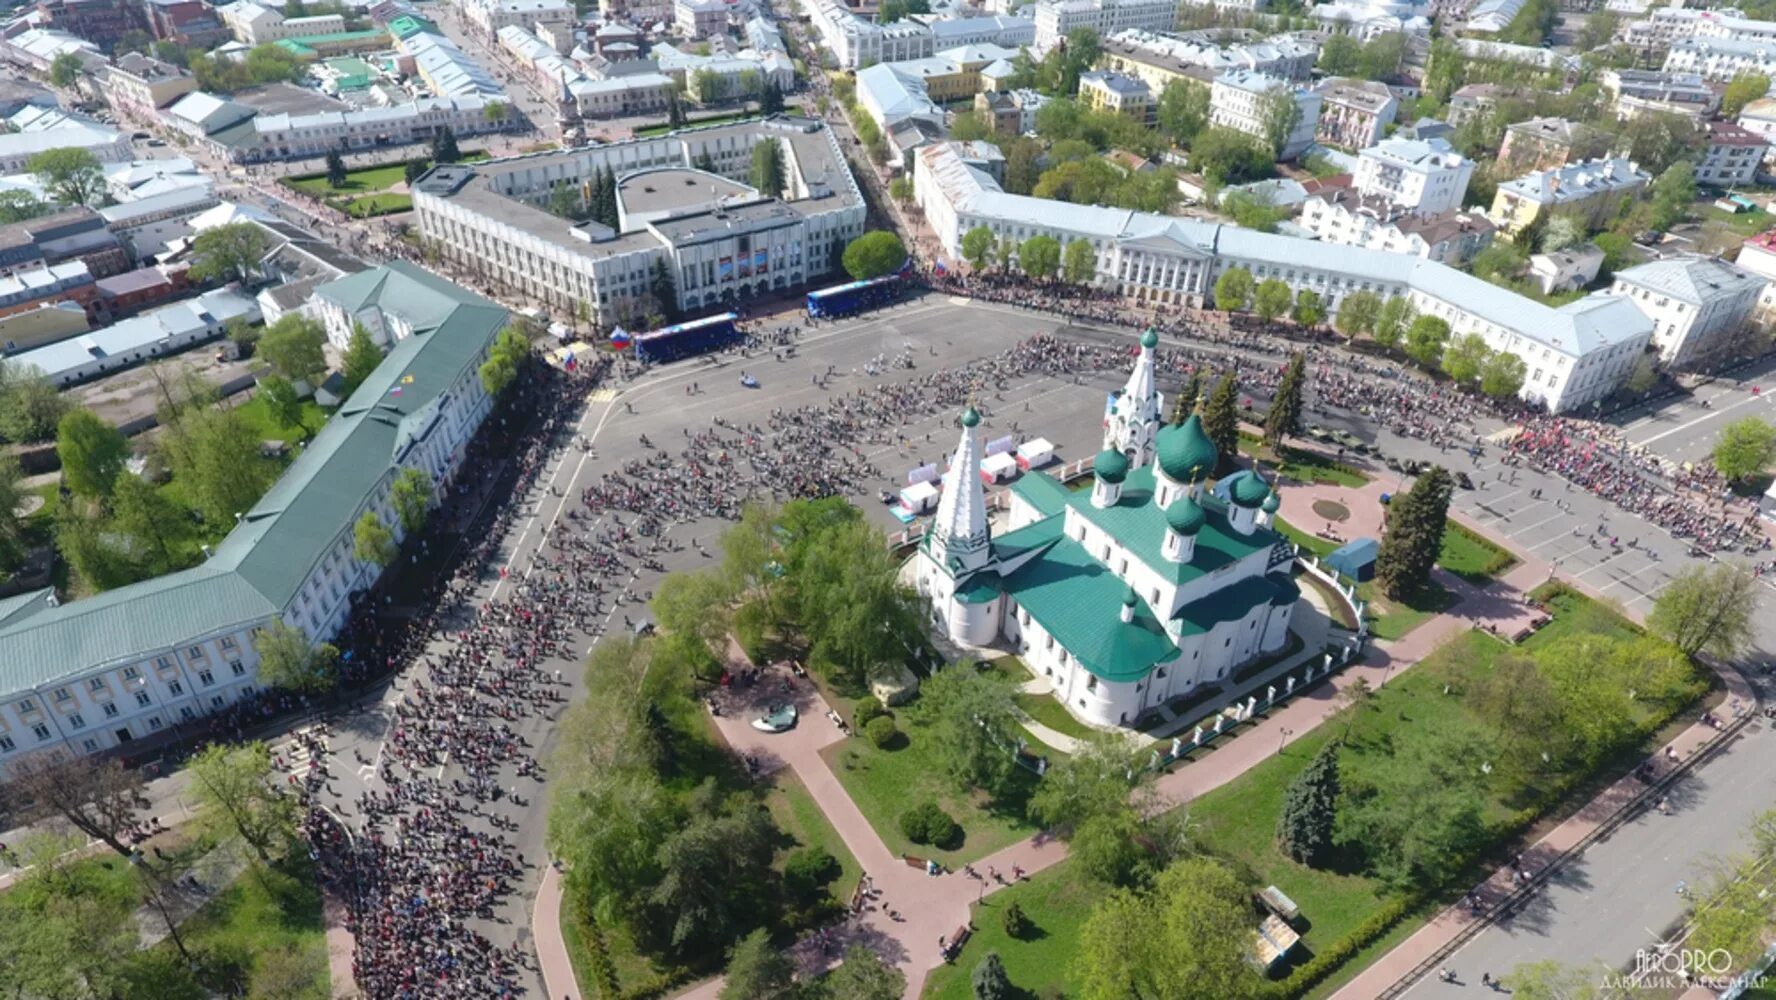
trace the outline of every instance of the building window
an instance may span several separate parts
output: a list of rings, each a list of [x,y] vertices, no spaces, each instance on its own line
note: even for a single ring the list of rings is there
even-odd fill
[[[236,641],[234,638],[225,636],[220,641],[221,648],[225,650],[231,650],[236,648]]]
[[[89,738],[82,741],[83,750],[89,754],[97,752],[98,747],[96,740]]]
[[[163,722],[160,716],[156,715],[150,717],[148,721],[149,728],[156,731],[163,727]]]
[[[50,740],[50,731],[47,726],[40,723],[32,726],[32,731],[39,742]]]
[[[55,689],[53,693],[54,700],[58,703],[62,703],[71,699],[71,694],[66,687]]]
[[[16,744],[9,736],[0,736],[0,752],[10,752],[16,749]]]
[[[210,703],[213,708],[219,709],[225,706],[225,702],[221,695],[216,696],[212,696]]]
[[[135,698],[140,707],[148,707],[151,703],[151,696],[145,691],[140,691],[136,693]]]
[[[234,676],[239,677],[244,676],[246,671],[243,663],[237,660],[230,662],[229,666],[231,671]]]
[[[17,702],[17,711],[22,714],[32,713],[36,711],[36,707],[34,703],[31,699],[25,699]]]
[[[204,659],[206,654],[202,647],[198,646],[188,647],[187,655],[189,659],[196,660],[200,660]]]
[[[113,703],[107,703],[102,707],[102,711],[105,718],[115,718],[119,713],[117,706]]]
[[[183,695],[183,689],[182,682],[177,681],[173,681],[168,684],[169,692],[175,697]]]
[[[107,690],[107,686],[105,680],[101,677],[94,677],[89,680],[89,689],[94,692],[101,692]]]
[[[207,669],[199,672],[198,677],[202,686],[213,686],[214,682],[213,673]]]
[[[123,677],[127,680],[134,680],[139,678],[139,671],[135,666],[130,666],[123,669]]]
[[[71,713],[68,718],[71,727],[75,729],[84,728],[85,723],[83,716],[79,713]]]

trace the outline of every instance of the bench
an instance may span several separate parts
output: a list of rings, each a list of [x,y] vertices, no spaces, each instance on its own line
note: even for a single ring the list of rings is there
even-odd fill
[[[1256,894],[1259,901],[1269,911],[1285,921],[1292,922],[1300,916],[1299,907],[1275,885],[1271,885]]]
[[[945,944],[942,950],[942,956],[945,962],[951,962],[958,955],[965,944],[972,936],[974,929],[971,923],[966,923],[955,931]]]

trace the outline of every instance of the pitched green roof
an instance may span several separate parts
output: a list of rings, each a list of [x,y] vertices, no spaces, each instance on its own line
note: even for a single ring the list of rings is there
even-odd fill
[[[1032,505],[1044,518],[1062,513],[1075,497],[1073,492],[1046,473],[1032,473],[1024,474],[1011,485],[1012,492]]]
[[[1220,624],[1241,619],[1254,607],[1265,604],[1285,604],[1294,602],[1300,595],[1299,587],[1290,576],[1280,573],[1266,573],[1220,589],[1180,609],[1174,618],[1181,623],[1181,636],[1204,634]]]
[[[1269,529],[1258,528],[1250,535],[1241,535],[1229,525],[1224,504],[1206,493],[1200,502],[1206,521],[1197,533],[1194,553],[1188,563],[1175,563],[1165,558],[1160,551],[1166,527],[1165,513],[1153,501],[1155,481],[1151,464],[1130,471],[1116,504],[1099,509],[1088,502],[1072,504],[1089,522],[1104,530],[1150,568],[1175,585],[1183,583],[1277,545],[1281,538]]]
[[[1064,519],[1051,515],[1011,532],[991,537],[992,556],[1000,562],[1014,562],[1029,552],[1051,544],[1060,538],[1064,531]]]
[[[1032,560],[1004,580],[1004,590],[1091,673],[1105,681],[1124,682],[1142,678],[1157,665],[1177,657],[1179,651],[1145,601],[1137,601],[1133,620],[1126,624],[1119,619],[1128,585],[1091,557],[1077,541],[1062,536],[1041,558]]]
[[[996,599],[1002,592],[1002,583],[998,573],[989,570],[971,574],[955,591],[956,599],[965,604],[984,604]]]

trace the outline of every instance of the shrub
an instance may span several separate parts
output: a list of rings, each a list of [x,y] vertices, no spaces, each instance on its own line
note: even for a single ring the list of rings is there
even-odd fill
[[[1017,901],[1013,900],[1002,912],[1003,927],[1007,935],[1014,940],[1023,940],[1033,928],[1031,922]]]
[[[860,699],[853,705],[853,724],[860,728],[867,726],[873,719],[889,715],[888,711],[881,701],[871,694]]]
[[[1272,987],[1272,997],[1300,997],[1320,983],[1364,948],[1378,939],[1412,911],[1421,901],[1415,896],[1393,897],[1346,936],[1320,951]]]
[[[933,802],[925,801],[904,812],[900,820],[901,831],[911,842],[941,847],[954,843],[961,833],[960,828],[952,818]]]
[[[872,718],[865,728],[866,733],[872,745],[879,749],[886,749],[895,741],[898,731],[893,719],[885,715]]]
[[[824,893],[827,886],[841,874],[839,862],[831,853],[819,846],[809,846],[793,850],[785,861],[784,880],[791,894],[804,903],[810,901]]]

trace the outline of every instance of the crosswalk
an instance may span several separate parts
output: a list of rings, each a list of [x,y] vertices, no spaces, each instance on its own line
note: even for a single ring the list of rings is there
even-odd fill
[[[302,737],[315,733],[315,727],[312,725],[296,728],[286,738],[270,744],[269,749],[274,761],[281,759],[283,763],[283,770],[287,773],[300,775],[306,772],[311,762],[324,759],[318,757],[308,748]],[[318,734],[319,741],[324,750],[330,750],[330,735],[323,733]]]
[[[596,389],[590,392],[586,398],[588,403],[606,403],[614,400],[618,394],[617,390],[608,387]]]

